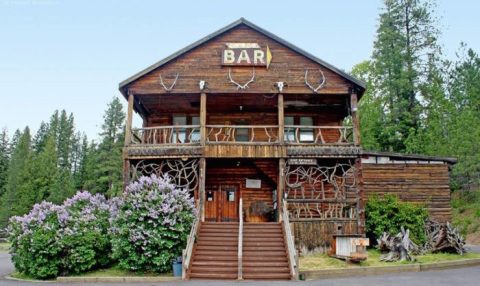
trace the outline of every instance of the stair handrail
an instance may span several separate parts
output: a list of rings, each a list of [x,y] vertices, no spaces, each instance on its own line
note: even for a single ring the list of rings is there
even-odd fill
[[[243,263],[242,265],[243,259],[243,202],[242,198],[240,198],[239,203],[239,224],[238,245],[238,280],[242,280],[243,278]]]
[[[185,249],[183,250],[182,257],[182,279],[186,279],[189,268],[196,236],[197,236],[199,231],[201,219],[200,217],[203,204],[203,201],[200,197],[198,206],[196,211],[196,215],[192,225],[190,233],[187,240],[187,244]]]
[[[288,254],[289,260],[290,272],[293,278],[296,278],[298,274],[297,271],[297,253],[295,249],[294,237],[293,236],[291,231],[288,213],[288,209],[286,200],[283,200],[282,209],[281,215],[282,219],[284,231],[286,237]]]

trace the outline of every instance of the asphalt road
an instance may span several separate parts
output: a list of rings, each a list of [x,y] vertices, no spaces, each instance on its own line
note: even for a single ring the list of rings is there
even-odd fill
[[[437,271],[404,273],[362,277],[329,279],[301,282],[277,282],[245,281],[241,282],[233,281],[180,281],[168,283],[147,283],[143,284],[139,283],[127,284],[128,283],[117,284],[122,286],[145,285],[186,285],[190,286],[203,285],[216,285],[220,286],[235,285],[289,285],[293,284],[302,285],[308,285],[355,286],[381,286],[379,285],[392,286],[398,285],[405,286],[426,286],[433,285],[438,286],[449,285],[478,286],[480,279],[480,267],[471,267],[467,268],[455,269]],[[47,282],[24,282],[7,280],[2,277],[13,271],[13,267],[10,261],[9,255],[5,253],[0,253],[0,286],[9,285],[25,286],[40,285],[46,285],[64,286],[73,284],[66,284]],[[118,285],[111,283],[93,283],[88,285],[104,286]],[[86,285],[88,284],[79,283],[75,285]]]

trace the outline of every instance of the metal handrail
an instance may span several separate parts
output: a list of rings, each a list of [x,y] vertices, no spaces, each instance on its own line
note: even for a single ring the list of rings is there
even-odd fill
[[[288,213],[287,203],[284,199],[282,207],[282,223],[287,242],[287,246],[289,261],[290,270],[291,276],[296,278],[298,274],[297,268],[297,253],[295,249],[295,245],[293,236],[291,231],[289,218]]]
[[[243,203],[242,198],[240,198],[239,205],[239,224],[238,245],[238,280],[242,280],[243,278]]]
[[[189,269],[193,250],[193,247],[195,243],[195,239],[198,234],[200,227],[201,217],[201,211],[203,204],[203,200],[199,198],[199,204],[197,208],[196,216],[192,225],[192,227],[189,236],[188,236],[186,248],[183,250],[182,257],[182,279],[186,279],[187,277],[187,273]]]

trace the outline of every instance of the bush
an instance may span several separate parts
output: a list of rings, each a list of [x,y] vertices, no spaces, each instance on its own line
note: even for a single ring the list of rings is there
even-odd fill
[[[110,215],[110,208],[108,203],[104,196],[99,194],[93,195],[86,191],[77,193],[77,194],[64,202],[65,208],[69,215],[64,233],[63,244],[65,251],[64,267],[67,273],[80,273],[99,267],[105,267],[111,263],[111,247],[109,231],[110,227],[109,221]]]
[[[55,205],[49,202],[44,202],[34,205],[30,213],[22,217],[16,216],[12,217],[8,228],[11,247],[12,260],[16,269],[20,272],[35,278],[45,279],[58,276],[61,272],[63,248],[62,246],[63,230],[65,226],[68,215],[64,207]]]
[[[22,217],[11,217],[9,227],[9,238],[12,244],[11,248],[12,260],[18,271],[34,278],[46,279],[68,274],[84,272],[93,268],[107,265],[111,262],[110,255],[111,249],[109,231],[110,208],[105,198],[101,195],[94,196],[87,192],[78,192],[75,196],[65,201],[63,205],[59,206],[49,202],[44,202],[34,205],[30,213]]]
[[[115,234],[112,241],[113,255],[119,261],[119,267],[124,269],[159,272],[168,272],[171,268],[171,263],[174,258],[180,255],[186,244],[187,239],[195,214],[194,201],[186,189],[178,189],[166,178],[160,178],[153,175],[149,177],[142,177],[136,182],[130,184],[126,189],[122,197],[122,202],[119,207],[117,216],[113,219],[112,230]]]
[[[410,229],[410,237],[412,241],[418,244],[423,244],[426,238],[424,226],[428,216],[427,210],[423,207],[416,204],[400,201],[396,196],[390,195],[385,195],[382,199],[377,196],[373,196],[368,199],[365,210],[366,220],[366,232],[371,241],[376,242],[376,239],[384,232],[388,232],[392,234],[397,234],[402,226],[406,229]]]

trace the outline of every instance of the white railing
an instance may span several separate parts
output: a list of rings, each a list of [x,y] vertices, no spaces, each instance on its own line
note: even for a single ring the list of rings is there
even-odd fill
[[[353,144],[353,127],[337,126],[308,126],[290,125],[286,125],[284,129],[284,140],[286,144],[315,144],[326,145],[330,144],[332,145]]]
[[[192,255],[196,237],[198,234],[200,226],[201,218],[201,212],[203,204],[203,199],[199,199],[199,204],[197,208],[196,216],[192,225],[192,227],[189,236],[188,236],[186,248],[183,250],[182,257],[182,279],[186,279],[187,275],[191,262]]]
[[[206,125],[207,134],[206,139],[206,143],[233,143],[237,144],[278,143],[278,126],[274,125]]]
[[[282,223],[284,230],[285,235],[286,237],[288,254],[290,269],[291,277],[296,278],[298,274],[297,255],[297,253],[295,249],[295,245],[293,236],[291,231],[288,212],[287,202],[284,199],[282,207]]]
[[[172,126],[162,126],[152,127],[138,128],[132,129],[131,144],[151,145],[164,144],[200,144],[200,125],[176,125]]]
[[[239,203],[239,224],[238,245],[238,280],[242,280],[243,278],[243,203],[242,198],[240,198]]]

